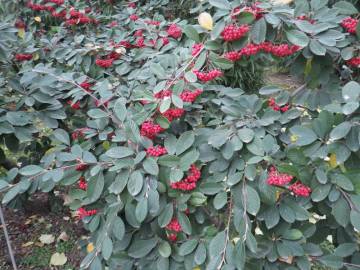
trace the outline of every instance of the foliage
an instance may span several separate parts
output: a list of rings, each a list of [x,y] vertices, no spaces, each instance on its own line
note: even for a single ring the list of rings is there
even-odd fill
[[[266,3],[244,6],[237,1],[210,0],[200,2],[191,12],[209,11],[213,15],[214,27],[209,31],[196,24],[179,19],[167,22],[163,14],[152,6],[152,1],[136,6],[124,2],[84,1],[66,1],[58,7],[51,1],[45,5],[57,7],[44,11],[33,5],[28,8],[18,8],[17,18],[25,19],[25,31],[18,25],[15,29],[13,15],[3,14],[1,33],[1,96],[5,105],[1,112],[1,134],[8,146],[46,140],[40,162],[11,169],[0,182],[0,190],[6,191],[2,203],[15,206],[19,195],[39,191],[48,192],[59,186],[69,186],[69,207],[78,213],[91,237],[81,268],[102,269],[106,266],[110,269],[310,269],[314,263],[335,269],[359,267],[358,233],[360,228],[359,139],[359,123],[358,114],[360,91],[358,66],[351,64],[359,52],[359,27],[350,33],[342,23],[345,18],[359,13],[350,2],[339,1],[332,5],[325,1],[296,1],[291,6]],[[275,66],[278,61],[285,61],[293,73],[304,79],[304,85],[292,93],[269,85],[249,94],[238,87],[232,87],[230,74],[237,72],[237,65]],[[334,251],[319,247],[329,235],[333,236]],[[67,11],[64,16],[61,12],[66,5]],[[145,16],[153,10],[151,19]]]

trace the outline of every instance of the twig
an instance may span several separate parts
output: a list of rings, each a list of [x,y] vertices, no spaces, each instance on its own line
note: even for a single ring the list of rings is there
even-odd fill
[[[11,246],[11,242],[9,237],[6,225],[3,213],[1,205],[0,206],[0,220],[3,225],[2,227],[3,227],[4,234],[8,249],[10,258],[12,263],[13,269],[16,270],[17,270],[17,267],[13,251]]]
[[[247,207],[246,203],[247,199],[247,193],[246,191],[245,176],[243,180],[242,193],[242,199],[243,197],[242,203],[244,208],[243,217],[243,218],[245,222],[245,229],[243,237],[243,242],[245,242],[247,238],[248,228],[249,230],[248,221],[248,217],[246,213],[247,213]]]
[[[229,237],[230,225],[232,214],[232,210],[233,204],[232,197],[230,194],[230,197],[228,209],[228,217],[226,226],[225,231],[226,236],[223,250],[221,252],[222,255],[220,263],[218,267],[217,266],[217,270],[220,270],[222,266],[225,262],[226,253],[226,249],[229,241]]]

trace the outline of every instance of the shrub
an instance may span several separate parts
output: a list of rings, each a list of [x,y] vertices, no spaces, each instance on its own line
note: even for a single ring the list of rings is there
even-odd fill
[[[6,101],[11,97],[15,106],[2,108],[1,135],[23,145],[35,140],[48,139],[50,143],[39,163],[11,169],[0,182],[0,189],[6,192],[1,202],[15,206],[19,195],[39,191],[48,192],[59,186],[69,186],[70,209],[76,212],[90,233],[88,252],[81,264],[81,269],[150,269],[310,269],[314,264],[336,269],[359,267],[358,234],[360,227],[360,210],[358,152],[360,147],[358,117],[360,85],[355,81],[358,77],[358,65],[351,64],[357,59],[359,28],[357,23],[354,32],[344,23],[344,19],[358,12],[353,5],[340,0],[332,6],[325,1],[296,1],[295,6],[263,4],[237,6],[235,2],[209,0],[199,4],[199,10],[210,9],[214,22],[206,21],[206,28],[180,20],[166,21],[160,12],[154,12],[154,19],[143,16],[151,8],[147,5],[110,1],[105,7],[103,2],[75,2],[70,10],[68,2],[29,3],[18,15],[25,23],[17,22],[17,30],[8,23],[1,28],[2,42],[2,95]],[[272,65],[284,60],[289,63],[290,70],[304,79],[304,85],[292,93],[273,86],[264,86],[256,93],[246,93],[238,87],[232,87],[230,74],[238,72],[237,64]],[[320,246],[331,234],[334,250],[326,250]]]

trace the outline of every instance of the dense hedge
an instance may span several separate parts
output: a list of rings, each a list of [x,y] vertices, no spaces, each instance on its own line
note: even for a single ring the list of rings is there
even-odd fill
[[[0,191],[4,192],[2,203],[15,207],[30,194],[38,191],[49,192],[60,187],[66,187],[68,207],[76,213],[91,235],[83,249],[87,254],[81,264],[82,269],[187,269],[310,269],[316,263],[329,269],[356,269],[360,267],[359,238],[360,223],[359,120],[359,37],[358,10],[350,3],[342,0],[332,4],[325,0],[277,1],[242,5],[238,1],[216,0],[202,1],[191,5],[193,17],[187,20],[176,19],[164,13],[166,1],[146,1],[142,2],[49,0],[29,2],[22,6],[9,1],[1,6],[0,45],[0,78],[2,107],[0,121],[0,135],[6,151],[26,150],[28,155],[20,166],[9,169],[0,182]],[[253,75],[259,68],[275,66],[279,62],[305,83],[292,93],[275,86],[241,90],[239,79],[250,67]],[[320,247],[327,238],[336,248],[331,252]]]

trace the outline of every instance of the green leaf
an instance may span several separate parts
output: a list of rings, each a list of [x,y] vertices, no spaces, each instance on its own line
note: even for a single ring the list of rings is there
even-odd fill
[[[331,212],[332,214],[335,218],[337,222],[338,223],[342,226],[345,227],[347,226],[350,220],[350,208],[348,204],[343,198],[339,198],[334,205]]]
[[[352,102],[357,101],[360,95],[360,84],[354,81],[350,81],[343,87],[342,92],[343,99],[347,102]]]
[[[154,249],[157,244],[157,240],[155,239],[142,240],[138,239],[134,239],[132,242],[131,246],[129,247],[128,254],[131,257],[136,258],[136,259],[145,257],[148,253],[149,254],[152,249]]]
[[[358,14],[358,11],[354,5],[347,1],[337,1],[334,5],[334,7],[338,10],[340,14],[349,15]]]
[[[317,40],[313,39],[311,39],[310,42],[310,51],[316,55],[323,56],[326,54],[326,48],[321,45]]]
[[[95,119],[99,119],[101,118],[108,117],[108,114],[104,111],[100,109],[94,108],[96,109],[92,109],[87,112],[88,116]]]
[[[197,246],[198,244],[198,240],[196,239],[192,239],[188,240],[182,244],[181,245],[179,248],[179,254],[180,256],[184,256],[189,254],[192,253]]]
[[[215,196],[213,203],[215,208],[216,209],[218,210],[224,207],[226,205],[227,201],[227,193],[224,191],[220,192]]]
[[[178,96],[173,94],[172,97],[172,101],[174,105],[178,108],[183,108],[183,103],[182,99]]]
[[[218,256],[223,253],[222,252],[225,246],[226,240],[226,236],[225,231],[220,231],[215,237],[214,236],[210,242],[209,247],[209,256],[212,257]]]
[[[317,186],[313,191],[312,190],[311,197],[314,202],[319,202],[324,200],[328,195],[332,186],[331,184],[327,184],[323,185],[321,185]]]
[[[167,258],[171,255],[171,248],[170,244],[166,241],[161,241],[163,242],[159,245],[158,249],[159,253],[162,257]]]
[[[171,99],[167,97],[168,98],[165,98],[161,101],[159,110],[160,110],[161,113],[163,113],[169,109],[171,104]]]
[[[19,170],[19,173],[22,175],[26,176],[30,176],[38,174],[44,171],[45,170],[41,167],[36,165],[28,165],[24,167]]]
[[[195,41],[196,42],[200,42],[200,38],[198,33],[194,27],[190,25],[187,25],[183,30],[183,31],[188,38]]]
[[[70,145],[70,139],[69,135],[65,130],[61,129],[56,129],[53,134],[57,140],[58,140],[63,143],[67,145]]]
[[[335,174],[331,176],[332,183],[336,184],[337,185],[343,189],[347,191],[353,191],[354,189],[353,182],[352,184],[351,180],[344,175],[342,174]]]
[[[192,229],[190,221],[188,217],[183,213],[182,212],[178,212],[178,215],[177,213],[179,224],[180,224],[182,229],[186,234],[191,235],[192,231]]]
[[[115,237],[119,240],[122,240],[125,234],[125,227],[124,223],[120,217],[116,216],[114,219],[113,223],[112,232]]]
[[[360,212],[356,209],[357,210],[353,209],[352,209],[350,213],[350,220],[352,225],[353,225],[356,230],[360,231]]]
[[[327,255],[319,258],[318,261],[322,263],[323,265],[336,269],[340,269],[343,265],[343,263],[342,258],[334,255]]]
[[[337,140],[338,140],[346,136],[349,132],[352,126],[353,125],[349,122],[345,121],[346,122],[343,122],[333,129],[330,133],[330,139],[334,141]]]
[[[246,204],[247,212],[255,216],[258,212],[260,209],[260,198],[256,190],[250,186],[248,184],[246,187]]]
[[[256,44],[259,44],[265,41],[266,37],[267,27],[266,23],[265,18],[262,18],[256,21],[251,30],[251,37],[252,41]]]
[[[144,221],[147,215],[148,211],[148,202],[147,198],[143,197],[138,203],[135,209],[135,216],[138,221],[140,223]]]
[[[0,193],[1,191],[1,190],[9,186],[9,183],[3,180],[0,180]]]
[[[184,174],[182,170],[178,168],[171,168],[170,175],[170,180],[173,184],[173,182],[177,182],[179,181],[183,178]]]
[[[228,140],[231,133],[231,131],[229,130],[214,130],[209,136],[208,143],[213,146],[213,147],[218,148],[224,144]]]
[[[176,143],[176,154],[179,155],[184,152],[194,144],[195,138],[194,134],[192,131],[189,131],[182,133]]]
[[[298,240],[303,237],[303,235],[301,231],[297,229],[289,229],[291,230],[287,230],[282,236],[284,239],[291,240]]]
[[[158,164],[162,166],[169,167],[174,167],[178,166],[180,162],[180,158],[176,156],[172,155],[167,155],[160,157],[158,160]]]
[[[309,39],[307,35],[305,33],[298,30],[291,30],[286,32],[286,36],[289,41],[295,45],[297,45],[301,47],[306,47],[309,43]]]
[[[163,228],[170,223],[171,220],[173,215],[173,205],[172,203],[168,203],[165,207],[164,209],[161,213],[158,218],[158,222],[159,226]]]
[[[195,252],[194,260],[197,265],[201,265],[205,262],[206,258],[206,248],[204,243],[200,242]]]
[[[306,127],[302,126],[295,126],[291,128],[290,129],[291,133],[295,135],[297,137],[296,141],[296,145],[301,146],[309,145],[310,144],[317,140],[317,136],[314,131]]]
[[[92,177],[88,183],[87,194],[87,199],[83,201],[85,202],[83,203],[89,204],[94,202],[98,200],[100,197],[102,193],[104,186],[104,177],[102,172],[100,173],[99,173],[97,177]]]
[[[344,244],[340,244],[336,249],[335,248],[334,255],[341,257],[347,257],[351,255],[356,251],[357,251],[359,247],[358,246],[356,243],[342,243]]]
[[[143,167],[147,173],[154,175],[157,175],[159,172],[159,168],[154,158],[148,157],[143,163]]]
[[[134,151],[131,149],[127,147],[126,147],[118,146],[120,147],[115,147],[111,148],[107,151],[105,152],[105,156],[106,155],[111,158],[115,158],[118,159],[130,156],[134,154]]]
[[[129,192],[132,196],[136,196],[141,190],[143,186],[143,176],[140,171],[134,171],[130,176],[129,180],[127,184],[127,188]]]
[[[111,257],[111,256],[113,249],[113,243],[111,239],[106,235],[104,238],[102,245],[101,252],[102,250],[102,255],[106,261],[107,260]]]
[[[227,1],[229,0],[209,0],[209,4],[220,9],[230,10],[231,8],[231,6],[229,2]]]
[[[127,111],[125,103],[123,99],[118,99],[115,104],[114,107],[114,111],[115,115],[119,120],[123,121],[125,120],[127,115]]]
[[[239,130],[238,133],[239,138],[245,143],[250,143],[253,139],[255,134],[253,130],[248,128],[243,128]]]

